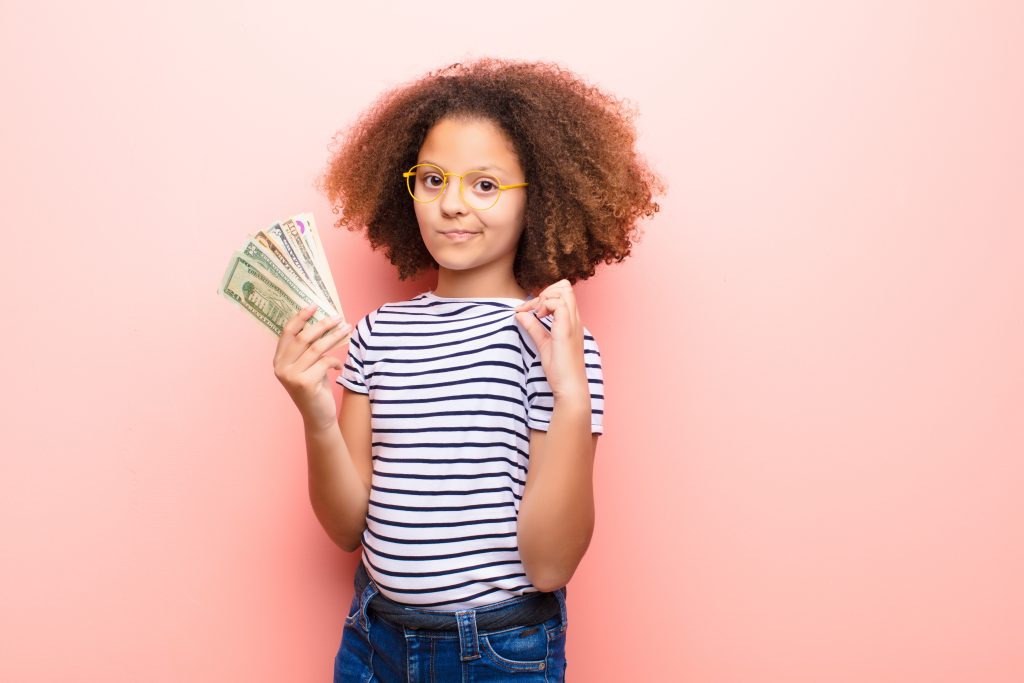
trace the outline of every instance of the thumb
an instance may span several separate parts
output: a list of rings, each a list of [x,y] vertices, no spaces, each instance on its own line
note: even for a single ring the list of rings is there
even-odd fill
[[[546,328],[541,324],[532,311],[523,311],[516,314],[517,321],[524,327],[538,349],[550,338],[550,334]]]

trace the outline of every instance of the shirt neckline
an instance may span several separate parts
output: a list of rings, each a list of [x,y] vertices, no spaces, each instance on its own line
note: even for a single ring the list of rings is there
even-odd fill
[[[530,299],[524,298],[500,297],[442,297],[438,296],[431,291],[428,291],[421,295],[422,297],[438,301],[456,302],[461,301],[505,301],[524,302]]]

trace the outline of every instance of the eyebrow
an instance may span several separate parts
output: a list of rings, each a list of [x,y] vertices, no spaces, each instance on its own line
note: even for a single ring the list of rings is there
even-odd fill
[[[503,172],[507,172],[506,169],[496,165],[484,165],[480,166],[474,166],[469,170],[497,170]],[[423,160],[417,163],[428,163],[443,168],[441,164],[428,160]]]

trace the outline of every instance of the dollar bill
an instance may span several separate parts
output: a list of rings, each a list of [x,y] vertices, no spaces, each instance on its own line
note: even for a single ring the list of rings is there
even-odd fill
[[[325,283],[312,256],[305,240],[293,218],[283,219],[280,224],[283,230],[290,238],[292,243],[297,247],[298,255],[302,261],[309,279],[316,284],[317,288],[330,304],[336,305]]]
[[[267,329],[277,336],[282,334],[285,323],[302,309],[313,303],[303,292],[273,278],[239,252],[235,252],[230,261],[219,291],[261,323]],[[319,306],[309,321],[315,323],[332,314]]]
[[[300,272],[303,279],[307,281],[311,281],[310,274],[306,272],[305,268],[302,264],[302,260],[298,254],[298,248],[291,240],[280,223],[276,223],[265,230],[266,234],[277,243],[282,252],[286,254],[290,262],[296,271]]]
[[[249,238],[256,242],[275,258],[277,263],[293,278],[297,281],[302,281],[303,277],[292,265],[287,257],[281,250],[276,241],[271,238],[267,233],[261,230]],[[239,251],[244,251],[245,245],[243,244]]]
[[[339,300],[336,286],[328,263],[326,259],[326,254],[312,213],[307,212],[294,217],[295,221],[307,242],[314,258],[318,260],[317,265],[332,296],[332,300],[337,304]]]
[[[245,243],[232,255],[217,292],[261,323],[263,327],[279,337],[285,323],[302,309],[315,303],[316,309],[306,324],[313,325],[327,317],[343,315],[334,285],[311,214],[300,214],[275,223],[269,228],[248,237]],[[347,342],[351,332],[341,340]],[[289,223],[294,229],[284,227]]]

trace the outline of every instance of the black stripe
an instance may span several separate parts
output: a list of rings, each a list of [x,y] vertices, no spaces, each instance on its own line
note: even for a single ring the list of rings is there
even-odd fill
[[[410,372],[406,373],[382,371],[370,373],[366,375],[367,378],[374,377],[378,375],[385,376],[409,377],[430,374],[437,374],[487,366],[507,367],[517,371],[521,374],[524,374],[522,366],[502,361],[481,361],[481,362],[463,365],[439,368],[415,372]]]
[[[509,418],[520,422],[525,425],[527,421],[520,415],[511,414],[498,411],[491,411],[478,410],[474,411],[443,411],[427,413],[421,413],[417,412],[413,417],[421,418],[430,417],[463,416],[467,415],[476,416],[478,415]],[[371,417],[379,419],[405,419],[411,416],[407,414],[397,414],[371,413]]]
[[[514,345],[502,343],[496,343],[482,347],[448,354],[434,357],[421,357],[405,359],[391,358],[387,358],[386,362],[390,364],[397,363],[424,363],[456,357],[476,354],[493,349],[505,349],[514,352],[517,358],[521,358],[521,350]]]
[[[459,511],[463,511],[473,509],[481,509],[507,507],[515,507],[515,503],[511,501],[496,503],[477,504],[461,506],[426,506],[422,507],[414,506],[405,506],[369,500],[369,505],[383,508],[419,512]]]
[[[509,588],[504,588],[498,587],[483,591],[467,597],[455,600],[451,600],[432,603],[417,603],[418,608],[436,607],[456,603],[466,602],[485,595],[498,591],[514,592],[524,588],[534,588],[531,584],[527,583]]]
[[[488,337],[507,330],[512,330],[518,332],[518,328],[514,325],[506,325],[503,327],[491,330],[486,333],[472,337],[468,337],[457,341],[446,341],[434,344],[419,345],[386,346],[365,344],[365,349],[375,351],[395,351],[393,350],[408,351],[437,348],[459,344],[463,344]]]
[[[479,473],[475,474],[451,474],[451,473],[440,475],[395,473],[378,472],[375,468],[372,473],[376,477],[424,480],[466,480],[499,477],[507,477],[513,481],[521,485],[525,485],[525,481],[518,479],[511,474],[507,472]]]
[[[376,583],[384,589],[395,593],[408,594],[440,593],[464,587],[476,583],[481,583],[485,581],[469,580],[456,584],[430,588],[406,589],[396,589],[378,581]],[[486,581],[495,581],[512,578],[524,577],[525,573],[520,572],[503,576],[491,577]]]
[[[431,301],[424,299],[415,299],[413,300],[427,301],[427,303],[414,305],[401,303],[391,303],[385,304],[391,308],[399,308],[424,309],[458,303],[465,303],[469,305],[451,313],[433,313],[430,315],[454,315],[464,311],[469,310],[474,306],[487,306],[512,310],[516,307],[506,303],[486,301],[481,302],[460,300],[446,301]],[[401,314],[406,315],[410,315],[415,314],[402,311]]]
[[[472,425],[468,426],[447,427],[445,426],[414,428],[398,428],[382,429],[380,428],[372,430],[374,434],[395,433],[423,433],[446,432],[458,432],[458,433],[479,431],[484,432],[502,432],[510,434],[526,440],[528,437],[513,429],[502,427],[493,427]],[[423,417],[423,414],[417,414],[412,417]]]
[[[377,573],[393,576],[402,577],[429,577],[468,572],[477,569],[508,564],[522,564],[518,559],[489,562],[446,570],[427,572],[398,572],[386,570],[379,567],[369,559],[369,557],[364,555],[364,558]]]
[[[548,412],[553,412],[554,406],[543,405],[538,403],[535,403],[530,405],[530,411],[540,410]],[[591,407],[591,412],[595,414],[603,414],[604,410]]]
[[[471,377],[462,379],[449,381],[423,384],[405,385],[388,385],[376,384],[375,389],[384,391],[389,390],[393,390],[404,391],[463,385],[475,383],[487,383],[502,384],[522,389],[522,394],[527,393],[520,382],[507,379],[492,377]]]
[[[388,542],[399,544],[411,544],[420,545],[441,544],[458,543],[493,538],[505,538],[518,536],[516,531],[492,534],[483,534],[471,536],[459,537],[453,537],[438,539],[405,539],[383,536],[374,532],[369,526],[365,529],[377,539]]]
[[[386,404],[399,404],[426,403],[466,399],[491,399],[514,403],[520,405],[521,401],[515,398],[490,394],[464,394],[466,395],[442,396],[418,399],[397,399],[391,400],[371,399],[371,403]]]
[[[391,493],[403,495],[431,496],[444,495],[470,495],[482,493],[491,493],[508,492],[512,494],[515,499],[521,500],[522,496],[518,495],[509,487],[503,487],[479,489],[473,489],[462,491],[431,491],[409,490],[386,488],[372,485],[371,489],[386,493]]]
[[[514,450],[525,458],[529,457],[528,452],[518,449],[514,445],[502,442],[468,442],[446,443],[390,443],[373,441],[370,446],[376,446],[392,448],[455,448],[478,447],[482,448],[491,447],[504,447]],[[447,462],[443,460],[426,460],[423,462]],[[486,460],[479,460],[475,462],[486,462]],[[505,460],[511,464],[516,464],[511,461]],[[448,462],[458,462],[457,460],[447,461]]]
[[[378,460],[384,462],[406,463],[404,462],[435,464],[475,463],[494,462],[502,461],[525,471],[526,467],[507,458],[498,457],[477,459],[471,458],[449,458],[443,459],[421,458],[388,458],[381,456],[372,456],[371,460]]]
[[[473,520],[454,522],[444,522],[430,523],[396,522],[380,518],[367,514],[366,518],[374,521],[380,524],[397,527],[418,528],[451,527],[494,523],[513,522],[517,520],[517,517],[513,517],[494,519]]]
[[[354,373],[359,374],[359,371],[355,368],[346,363],[344,366],[344,368]],[[350,381],[361,386],[365,386],[365,383],[350,377],[345,377]]]
[[[518,546],[506,547],[495,547],[469,550],[452,553],[429,555],[407,555],[409,554],[398,555],[382,552],[373,547],[366,539],[364,534],[362,541],[363,548],[372,552],[375,555],[389,559],[408,561],[426,561],[452,559],[465,556],[479,554],[499,552],[518,552]]]
[[[502,322],[501,318],[494,320],[489,320],[466,327],[435,331],[419,332],[377,332],[373,337],[421,337],[425,336],[438,337],[449,334],[455,334],[481,328],[498,322]],[[463,340],[457,340],[448,343],[459,343]],[[458,322],[462,322],[461,318]]]
[[[415,325],[444,324],[479,319],[488,316],[492,316],[506,312],[498,309],[493,311],[487,311],[478,315],[467,317],[460,317],[456,321],[450,320],[387,320],[378,318],[377,323],[378,327],[385,324],[392,325]],[[417,315],[423,317],[447,317],[451,314],[433,314],[411,313],[395,313],[395,315]]]
[[[531,394],[527,397],[532,401],[536,397],[548,397],[553,398],[553,392],[547,392],[539,391]],[[604,399],[604,395],[591,393],[589,395],[591,399]]]

